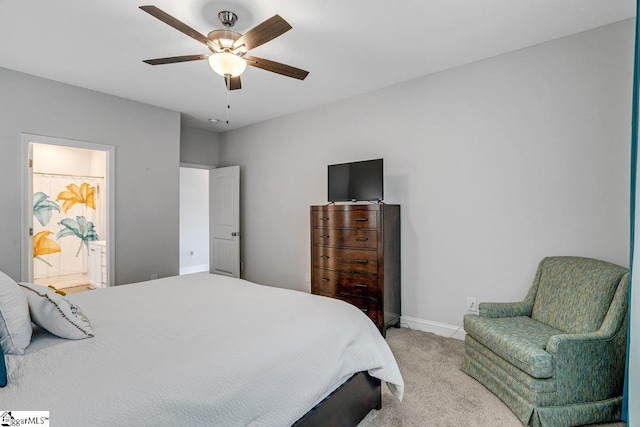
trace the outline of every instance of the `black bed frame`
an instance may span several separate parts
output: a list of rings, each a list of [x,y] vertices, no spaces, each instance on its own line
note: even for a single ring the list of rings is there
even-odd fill
[[[345,382],[293,424],[293,427],[323,427],[327,426],[338,427],[354,427],[373,409],[381,410],[381,380],[371,376],[366,372],[358,372]]]

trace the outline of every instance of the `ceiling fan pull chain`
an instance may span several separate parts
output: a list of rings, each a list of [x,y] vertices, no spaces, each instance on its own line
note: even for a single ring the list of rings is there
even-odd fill
[[[227,104],[226,121],[227,126],[229,123],[229,118],[230,102],[229,97],[230,99],[230,90],[227,90]]]

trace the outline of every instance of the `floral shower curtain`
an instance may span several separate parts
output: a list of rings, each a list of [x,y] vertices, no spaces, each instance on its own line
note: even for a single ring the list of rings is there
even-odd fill
[[[34,258],[33,271],[34,279],[87,272],[88,256],[88,242],[98,240],[103,234],[104,214],[101,201],[101,196],[105,178],[41,174],[33,174],[33,181],[33,254]]]

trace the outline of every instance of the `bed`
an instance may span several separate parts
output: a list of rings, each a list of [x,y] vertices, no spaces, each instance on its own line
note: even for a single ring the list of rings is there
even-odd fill
[[[339,418],[351,416],[356,424],[370,409],[362,406],[380,407],[380,380],[385,382],[399,400],[403,396],[403,381],[392,353],[373,323],[358,309],[342,301],[205,273],[200,273],[74,294],[67,297],[79,306],[90,320],[95,337],[78,340],[62,339],[37,328],[24,355],[5,355],[9,385],[0,389],[0,410],[49,410],[52,425],[193,425],[258,426],[319,425],[335,412],[336,402],[349,405],[355,394],[367,394]]]

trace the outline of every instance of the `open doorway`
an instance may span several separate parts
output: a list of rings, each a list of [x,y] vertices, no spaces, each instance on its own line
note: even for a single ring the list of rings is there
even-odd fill
[[[28,164],[23,185],[25,234],[23,254],[23,280],[60,289],[67,293],[109,286],[113,284],[113,198],[112,167],[113,147],[90,143],[31,135],[23,135],[24,152]]]
[[[180,170],[180,275],[207,271],[218,274],[239,278],[241,269],[240,256],[240,221],[239,198],[240,166],[233,166],[202,170],[202,166],[182,164]]]
[[[180,234],[179,251],[180,257],[179,262],[180,274],[186,274],[209,271],[209,178],[210,170],[196,167],[180,166]]]

